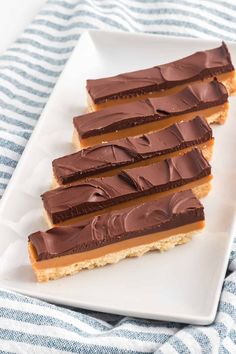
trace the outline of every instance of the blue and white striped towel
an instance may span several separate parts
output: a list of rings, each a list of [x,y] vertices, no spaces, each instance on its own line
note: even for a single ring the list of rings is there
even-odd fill
[[[231,0],[177,0],[49,0],[45,6],[19,39],[0,58],[0,194],[2,195],[42,110],[53,88],[55,83],[82,31],[91,28],[96,29],[150,32],[158,34],[207,38],[213,37],[228,40],[236,40],[236,4]],[[233,247],[216,319],[212,325],[204,327],[135,319],[130,318],[62,308],[4,290],[0,290],[0,353],[12,352],[17,353],[62,353],[69,352],[86,354],[101,353],[184,353],[236,353],[236,241]]]

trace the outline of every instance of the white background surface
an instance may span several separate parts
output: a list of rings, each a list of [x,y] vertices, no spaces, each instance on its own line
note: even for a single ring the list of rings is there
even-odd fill
[[[83,271],[76,275],[48,283],[38,284],[29,263],[27,252],[27,235],[39,229],[46,229],[41,202],[39,195],[51,187],[51,160],[72,151],[72,117],[82,112],[86,106],[85,82],[88,77],[108,76],[118,73],[155,65],[161,49],[163,63],[185,56],[198,50],[216,47],[220,41],[205,41],[201,40],[161,38],[156,36],[99,32],[92,32],[83,34],[57,83],[4,195],[0,207],[0,286],[53,302],[96,310],[133,316],[198,324],[209,324],[214,318],[230,252],[236,208],[236,155],[228,153],[236,150],[235,130],[236,98],[230,98],[230,112],[226,125],[214,127],[215,142],[214,157],[212,162],[214,179],[212,192],[204,200],[206,216],[206,230],[195,236],[191,242],[164,253],[152,252],[140,258],[123,260],[117,264],[90,271]],[[236,44],[230,44],[233,62],[236,63]]]
[[[0,0],[0,54],[2,54],[13,41],[21,34],[24,29],[33,19],[36,15],[40,9],[46,2],[46,0]]]

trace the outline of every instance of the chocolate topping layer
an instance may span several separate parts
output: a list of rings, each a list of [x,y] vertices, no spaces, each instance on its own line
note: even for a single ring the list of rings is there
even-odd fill
[[[222,45],[218,48],[211,49],[206,51],[200,51],[179,60],[169,63],[142,70],[120,74],[116,76],[92,80],[87,80],[87,90],[94,102],[99,104],[108,100],[118,99],[124,97],[143,94],[151,92],[156,92],[172,88],[182,84],[211,77],[234,70],[229,51],[225,43],[222,41]]]
[[[204,220],[204,210],[202,205],[190,190],[173,194],[155,201],[145,203],[134,207],[108,213],[101,216],[97,216],[90,219],[71,226],[67,226],[55,227],[45,232],[37,232],[30,235],[29,240],[33,245],[36,251],[38,261],[71,254],[84,252],[118,242],[156,232],[164,231],[196,222]]]
[[[98,111],[79,116],[74,118],[74,125],[80,137],[81,138],[85,138],[124,129],[151,122],[163,120],[171,117],[201,110],[220,105],[227,102],[228,94],[225,86],[216,80],[209,83],[195,83],[187,87],[178,93],[167,96],[142,100],[126,104],[115,106]]]
[[[197,144],[201,144],[208,141],[212,138],[212,130],[204,118],[197,117],[190,121],[178,123],[160,131],[135,137],[130,137],[117,140],[107,143],[99,144],[69,155],[56,159],[52,162],[54,174],[60,184],[67,184],[81,179],[87,177],[110,170],[154,157],[163,155],[189,147]]]
[[[211,174],[211,168],[208,162],[198,149],[194,149],[184,155],[167,159],[151,165],[122,171],[115,176],[90,179],[90,180],[66,187],[61,187],[47,192],[42,195],[44,206],[52,222],[56,224],[75,217],[88,214],[105,208],[114,205],[143,196],[168,190],[194,181]]]

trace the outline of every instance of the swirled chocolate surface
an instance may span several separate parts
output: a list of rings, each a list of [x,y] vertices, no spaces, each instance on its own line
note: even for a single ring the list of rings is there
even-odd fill
[[[62,187],[43,193],[42,198],[45,209],[53,223],[56,224],[75,217],[88,214],[111,206],[146,195],[162,192],[192,182],[211,174],[211,168],[208,162],[198,149],[194,149],[184,155],[167,159],[151,165],[122,171],[115,176],[95,178],[66,187]]]
[[[74,126],[80,138],[85,138],[124,129],[156,121],[160,121],[172,117],[213,107],[227,102],[228,94],[225,86],[216,80],[211,81],[213,82],[205,83],[195,83],[187,87],[178,93],[167,96],[147,99],[115,106],[98,111],[82,115],[74,118]]]
[[[212,130],[204,118],[197,117],[190,121],[178,123],[160,131],[135,137],[130,137],[117,140],[106,143],[96,145],[69,155],[55,159],[52,164],[55,177],[62,184],[67,184],[75,181],[120,167],[126,166],[136,162],[163,155],[209,141],[212,137]]]
[[[190,190],[170,195],[151,202],[144,203],[134,207],[108,213],[101,216],[97,216],[74,225],[68,226],[55,227],[45,232],[37,232],[30,235],[29,240],[33,245],[36,251],[38,261],[76,253],[84,252],[111,244],[151,233],[164,231],[189,224],[199,221],[204,220],[204,211],[203,206]]]
[[[229,51],[225,43],[223,41],[220,47],[204,51],[200,51],[176,61],[142,70],[125,73],[116,76],[91,80],[87,80],[87,90],[93,101],[97,104],[102,103],[108,100],[112,100],[130,96],[143,94],[151,92],[156,92],[172,88],[179,85],[198,80],[201,80],[234,70]]]

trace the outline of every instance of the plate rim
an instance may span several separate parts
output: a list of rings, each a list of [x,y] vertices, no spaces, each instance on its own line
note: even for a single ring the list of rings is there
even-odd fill
[[[206,315],[188,315],[184,314],[181,318],[178,313],[170,316],[159,312],[158,314],[153,314],[152,317],[147,317],[148,312],[142,311],[134,311],[122,310],[120,311],[116,308],[109,307],[107,308],[99,304],[93,305],[84,302],[73,300],[68,300],[64,297],[59,296],[55,299],[53,295],[49,295],[44,293],[35,294],[35,290],[31,291],[27,289],[22,290],[16,286],[9,286],[4,283],[3,288],[45,301],[51,302],[58,305],[66,305],[89,310],[116,314],[120,315],[159,320],[193,324],[208,325],[213,322],[216,315],[219,299],[220,299],[221,291],[227,269],[228,261],[234,238],[234,231],[236,228],[236,214],[235,212],[230,228],[230,233],[228,245],[221,271],[221,276],[216,286],[213,304]],[[165,36],[156,34],[142,33],[134,33],[119,31],[93,30],[87,30],[82,33],[70,55],[51,92],[28,141],[9,182],[5,190],[2,198],[0,202],[0,219],[4,208],[4,206],[8,199],[8,195],[14,185],[17,174],[21,171],[21,166],[24,162],[25,157],[30,153],[30,148],[39,129],[44,120],[43,118],[47,111],[48,105],[52,98],[56,87],[61,80],[65,70],[69,65],[82,40],[96,40],[96,35],[111,36],[137,37],[142,38],[150,38],[160,40],[173,40],[183,42],[210,43],[218,43],[222,40],[215,38],[206,38],[206,39],[176,36]],[[236,43],[232,41],[227,41],[227,44],[234,46],[236,51]],[[0,286],[2,286],[2,282],[0,279]]]

